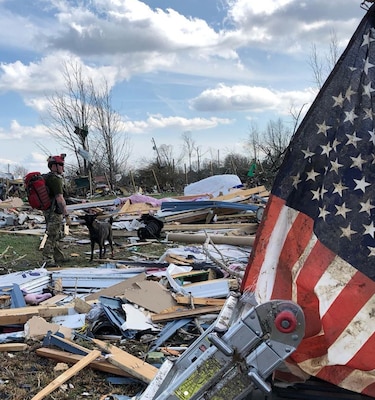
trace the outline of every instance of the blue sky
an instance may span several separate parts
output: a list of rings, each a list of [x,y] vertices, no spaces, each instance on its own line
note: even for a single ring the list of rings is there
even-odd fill
[[[152,137],[158,145],[172,145],[177,159],[181,154],[182,134],[188,131],[207,158],[219,152],[222,158],[230,152],[244,152],[251,124],[262,131],[269,121],[281,118],[287,123],[291,122],[290,109],[311,103],[317,93],[309,60],[313,44],[323,59],[328,53],[333,31],[342,52],[365,13],[360,7],[360,0],[341,0],[337,2],[322,0],[94,0],[36,0],[30,1],[0,0],[0,172],[12,171],[17,164],[29,170],[46,170],[46,156],[40,145],[52,154],[65,152],[64,148],[49,136],[43,122],[47,104],[46,97],[63,89],[62,64],[71,59],[95,80],[104,75],[113,92],[113,107],[121,115],[122,125],[132,149],[129,166],[133,168],[155,155],[152,149]],[[76,157],[68,152],[68,161]]]

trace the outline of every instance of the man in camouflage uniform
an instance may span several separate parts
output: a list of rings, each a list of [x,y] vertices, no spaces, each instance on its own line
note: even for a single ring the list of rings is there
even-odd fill
[[[65,153],[58,156],[50,156],[48,159],[48,167],[50,171],[45,177],[46,185],[48,188],[52,203],[51,207],[44,211],[44,215],[46,223],[47,239],[43,251],[43,256],[48,266],[53,266],[63,262],[66,260],[65,256],[60,247],[59,241],[63,238],[64,234],[62,226],[65,217],[68,223],[69,218],[64,197],[64,187],[63,178]]]

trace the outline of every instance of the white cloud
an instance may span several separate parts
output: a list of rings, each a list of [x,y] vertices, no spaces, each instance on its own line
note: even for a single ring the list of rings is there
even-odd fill
[[[83,57],[96,57],[100,55],[141,54],[145,58],[147,53],[176,54],[182,51],[193,53],[201,57],[211,55],[215,55],[227,58],[237,58],[236,53],[228,47],[218,46],[221,41],[221,35],[208,25],[205,20],[197,18],[187,17],[170,8],[165,10],[159,9],[154,10],[143,2],[136,0],[132,0],[124,2],[93,1],[91,9],[80,7],[71,7],[68,11],[63,3],[63,8],[57,11],[60,28],[47,39],[50,50],[63,48]]]
[[[266,0],[258,1],[238,0],[234,1],[232,0],[228,0],[228,2],[231,6],[231,11],[230,13],[233,19],[238,22],[244,19],[246,15],[250,13],[255,15],[262,14],[271,15],[277,10],[282,9],[286,5],[293,2],[293,0]]]
[[[201,111],[208,111],[212,112],[223,111],[240,111],[263,112],[267,110],[272,110],[281,114],[288,114],[291,105],[301,106],[306,103],[311,103],[314,97],[314,93],[309,89],[302,91],[287,91],[283,92],[261,87],[254,87],[241,85],[231,86],[220,84],[216,88],[203,91],[199,96],[191,100],[190,104],[193,109]]]
[[[66,52],[58,52],[42,58],[37,62],[32,62],[28,64],[24,64],[19,61],[12,63],[0,63],[0,92],[11,91],[19,92],[25,96],[25,103],[30,106],[39,111],[43,109],[47,102],[46,96],[58,92],[63,91],[66,87],[64,72],[65,66],[70,68],[72,80],[75,74],[71,71],[71,66],[81,68],[83,79],[92,79],[96,84],[100,85],[105,79],[110,89],[114,85],[119,74],[119,70],[114,66],[96,66],[85,65],[82,60]],[[121,76],[121,81],[124,77],[125,76]]]
[[[220,125],[229,125],[232,121],[227,118],[219,118],[215,117],[209,118],[185,118],[177,116],[167,117],[160,115],[150,115],[145,121],[123,121],[123,130],[129,133],[138,134],[149,132],[156,129],[173,129],[183,131],[192,131],[210,129],[217,127]]]
[[[16,120],[11,120],[11,124],[9,129],[1,128],[0,131],[0,140],[8,141],[28,139],[32,138],[39,139],[45,139],[50,137],[45,127],[41,125],[31,126],[23,126]]]

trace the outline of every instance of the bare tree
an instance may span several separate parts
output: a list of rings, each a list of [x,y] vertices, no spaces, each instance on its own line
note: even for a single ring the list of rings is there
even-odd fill
[[[88,127],[92,123],[93,115],[91,106],[93,89],[93,83],[91,79],[84,77],[81,65],[73,61],[66,61],[63,65],[64,90],[47,97],[49,104],[47,119],[44,121],[51,135],[67,149],[72,151],[76,156],[80,173],[87,174],[88,168],[87,160],[83,158],[83,166],[82,160],[79,156],[79,150],[81,146],[83,150],[88,151]]]
[[[171,145],[170,145],[163,144],[158,147],[158,152],[160,159],[160,163],[163,167],[172,168],[174,164],[173,146]]]
[[[263,184],[270,188],[272,185],[273,180],[281,164],[286,150],[289,144],[291,138],[294,133],[280,118],[274,121],[269,121],[265,131],[260,133],[257,127],[253,124],[251,127],[248,144],[252,150],[253,154],[250,161],[256,165],[256,171],[253,181],[257,184]],[[296,118],[300,117],[299,116],[298,112],[295,117]]]
[[[328,53],[325,57],[321,57],[318,53],[316,45],[313,43],[311,46],[311,50],[309,59],[308,63],[312,71],[313,75],[313,79],[316,85],[319,90],[321,89],[327,77],[332,70],[336,63],[339,57],[339,49],[337,36],[335,32],[331,30],[330,39],[330,44]]]
[[[300,122],[302,113],[303,110],[306,105],[306,103],[305,103],[298,109],[297,109],[292,105],[290,108],[289,112],[292,118],[293,122],[293,130],[292,134],[294,134],[296,131]]]
[[[101,92],[97,89],[92,91],[92,98],[94,111],[94,117],[93,124],[96,133],[95,150],[93,153],[94,160],[104,168],[112,190],[114,189],[116,179],[115,176],[121,173],[126,169],[131,150],[128,134],[122,130],[121,116],[112,108],[112,94],[105,80]]]
[[[13,175],[16,177],[24,177],[28,172],[28,170],[24,167],[20,165],[16,164],[13,168]]]
[[[76,156],[78,167],[78,173],[92,176],[93,168],[98,172],[105,174],[109,185],[113,190],[117,177],[125,171],[131,150],[128,136],[122,127],[122,118],[112,107],[112,94],[104,77],[100,83],[94,83],[91,77],[85,74],[81,65],[73,61],[68,61],[63,64],[63,71],[64,89],[47,98],[49,103],[48,116],[44,121],[50,133],[62,144],[64,149],[71,150]]]
[[[190,131],[186,131],[182,134],[183,146],[183,150],[186,155],[187,153],[189,164],[189,170],[191,173],[192,169],[192,159],[193,153],[195,150],[196,146],[195,142],[192,137],[192,133]]]
[[[249,129],[249,140],[247,144],[250,149],[251,154],[252,152],[252,158],[256,163],[259,159],[260,143],[258,126],[257,128],[256,124],[252,123]]]
[[[201,162],[203,157],[207,152],[208,151],[203,152],[202,147],[198,145],[196,147],[195,145],[195,150],[197,158],[197,173],[199,174],[201,170]]]

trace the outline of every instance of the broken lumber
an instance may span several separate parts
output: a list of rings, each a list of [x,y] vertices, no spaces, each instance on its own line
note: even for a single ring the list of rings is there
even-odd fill
[[[34,316],[39,316],[45,318],[49,318],[55,316],[68,315],[69,309],[68,307],[62,307],[34,306],[27,307],[21,307],[10,309],[6,309],[0,310],[0,325],[23,324],[25,323]]]
[[[240,197],[241,198],[246,198],[250,197],[255,194],[260,195],[265,195],[263,196],[269,195],[269,193],[263,185],[262,186],[258,186],[253,188],[247,189],[242,189],[234,190],[229,193],[225,195],[218,196],[212,199],[212,200],[223,201],[232,199]]]
[[[75,354],[60,350],[44,347],[36,349],[36,354],[42,357],[53,359],[60,362],[64,362],[68,364],[75,364],[79,361],[84,357],[83,355]],[[103,359],[99,359],[93,361],[89,364],[90,368],[109,373],[121,376],[129,377],[130,376],[127,372],[108,362],[108,360]]]
[[[48,235],[49,234],[45,233],[41,242],[39,246],[39,250],[43,250],[48,237]]]
[[[237,236],[215,235],[192,234],[176,233],[171,233],[167,234],[167,241],[187,243],[204,243],[208,236],[214,244],[227,244],[237,246],[253,246],[255,240],[255,236]]]
[[[151,316],[151,320],[156,323],[163,322],[185,318],[193,317],[199,315],[214,313],[218,313],[222,310],[222,306],[207,306],[205,307],[201,307],[190,310],[185,310],[177,311],[169,313],[164,313],[156,314]]]
[[[191,231],[210,230],[227,229],[252,228],[255,233],[258,227],[258,224],[254,223],[223,223],[201,224],[176,224],[170,223],[164,225],[162,231]],[[238,217],[237,213],[234,217]]]
[[[0,344],[0,352],[10,352],[23,351],[27,349],[28,347],[29,346],[25,343],[2,343],[4,344]]]
[[[99,350],[92,350],[88,355],[84,357],[78,362],[59,376],[32,398],[31,400],[41,400],[52,392],[59,387],[69,379],[92,362],[102,354]]]
[[[132,376],[148,384],[153,380],[157,373],[158,369],[150,364],[136,357],[113,345],[109,343],[94,338],[90,340],[97,345],[100,349],[108,354],[108,361],[112,364],[122,369],[127,372]]]
[[[226,300],[225,299],[205,298],[192,297],[186,296],[177,295],[176,294],[175,299],[179,304],[190,305],[192,304],[196,305],[215,306],[223,306]]]

